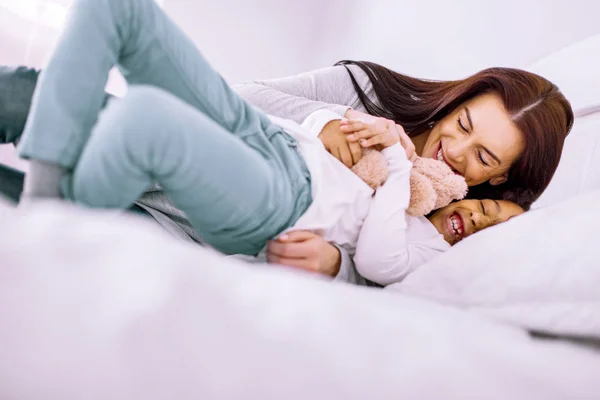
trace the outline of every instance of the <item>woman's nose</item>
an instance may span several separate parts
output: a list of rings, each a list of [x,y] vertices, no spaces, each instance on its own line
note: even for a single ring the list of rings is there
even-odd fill
[[[445,150],[445,154],[449,162],[460,163],[464,161],[467,150],[469,146],[469,142],[467,139],[457,138],[451,142]]]

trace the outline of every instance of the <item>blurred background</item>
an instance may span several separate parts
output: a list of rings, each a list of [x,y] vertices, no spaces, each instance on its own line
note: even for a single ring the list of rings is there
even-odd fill
[[[158,2],[192,38],[205,55],[230,83],[238,83],[245,80],[281,77],[333,64],[340,59],[359,59],[377,62],[407,74],[428,78],[441,79],[462,77],[488,66],[507,66],[525,68],[534,61],[576,41],[600,32],[597,20],[600,13],[600,2],[596,0],[575,0],[556,2],[544,0],[506,0],[498,1],[476,0],[312,0],[293,1],[268,0],[164,0]],[[72,0],[0,0],[0,64],[42,67],[57,38]],[[108,90],[118,94],[125,94],[125,84],[117,74],[112,74]],[[22,167],[17,161],[11,148],[0,147],[0,160]]]

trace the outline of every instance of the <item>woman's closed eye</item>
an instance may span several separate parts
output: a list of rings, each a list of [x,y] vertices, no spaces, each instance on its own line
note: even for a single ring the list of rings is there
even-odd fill
[[[471,132],[470,131],[466,124],[462,115],[460,115],[457,119],[457,124],[459,128],[462,132],[467,134]],[[485,159],[483,151],[478,149],[477,151],[476,149],[476,156],[480,164],[486,167],[490,167],[491,164]],[[472,126],[468,110],[464,111],[467,112],[467,118],[466,118],[469,124],[469,126]]]
[[[484,158],[483,156],[483,152],[480,150],[476,150],[477,152],[477,157],[480,163],[487,167],[491,166],[490,165]]]
[[[458,125],[460,129],[461,130],[465,133],[469,133],[469,132],[462,120],[463,119],[459,116],[457,120]]]

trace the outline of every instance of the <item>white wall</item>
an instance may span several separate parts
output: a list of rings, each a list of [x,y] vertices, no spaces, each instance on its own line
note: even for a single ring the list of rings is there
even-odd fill
[[[524,67],[540,57],[577,40],[599,32],[600,1],[594,0],[549,1],[545,0],[310,0],[294,1],[264,0],[164,0],[165,9],[194,40],[213,65],[231,82],[255,78],[277,77],[327,65],[344,58],[372,60],[413,75],[440,78],[460,76],[490,65],[500,65]],[[58,34],[47,26],[36,31],[31,23],[4,10],[1,4],[18,0],[0,0],[0,63],[10,64],[22,62],[41,67]],[[52,0],[67,5],[71,0]]]
[[[337,47],[337,38],[329,34],[342,29],[346,30],[346,24],[359,1],[355,0],[312,0],[292,1],[270,0],[165,0],[165,9],[194,40],[201,51],[226,79],[233,83],[249,79],[274,77],[297,73],[321,66],[321,54]]]
[[[355,20],[364,22],[352,27],[346,34],[348,41],[356,44],[345,49],[352,56],[379,62],[412,75],[436,78],[459,77],[490,66],[502,66],[525,67],[541,57],[578,40],[599,32],[598,17],[600,13],[600,2],[593,0],[550,1],[546,0],[439,0],[409,1],[375,0],[356,6]],[[335,55],[345,56],[336,51]]]
[[[164,0],[164,8],[180,26],[189,34],[212,64],[232,83],[250,79],[280,77],[328,65],[345,58],[375,61],[411,75],[440,79],[460,77],[492,65],[524,67],[541,57],[578,40],[600,32],[597,20],[600,13],[600,0],[549,1],[545,0],[314,0],[290,1],[268,0]],[[58,33],[47,27],[34,32],[32,24],[0,8],[0,64],[25,63],[41,67]],[[0,148],[0,161],[13,162],[11,149]],[[121,92],[122,86],[117,80],[112,89]],[[70,0],[54,0],[67,5]]]
[[[594,0],[549,1],[545,0],[309,0],[290,2],[275,0],[165,0],[166,9],[186,30],[216,67],[231,81],[237,82],[246,79],[283,76],[331,64],[343,58],[363,59],[382,63],[393,68],[413,75],[435,78],[458,77],[492,65],[524,67],[541,57],[578,40],[599,32],[600,1]]]

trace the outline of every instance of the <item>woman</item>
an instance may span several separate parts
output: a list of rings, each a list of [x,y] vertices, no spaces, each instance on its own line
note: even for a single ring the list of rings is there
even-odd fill
[[[468,198],[513,200],[525,209],[544,191],[557,167],[565,137],[571,129],[574,118],[569,103],[553,84],[540,77],[523,71],[499,68],[482,71],[464,80],[440,82],[417,79],[400,74],[373,63],[345,61],[334,66],[286,78],[245,83],[234,87],[243,98],[268,113],[300,122],[315,110],[328,109],[349,117],[356,117],[357,112],[365,112],[391,119],[403,126],[412,139],[417,155],[441,159],[466,176],[470,185]],[[327,261],[335,258],[336,250],[316,237],[273,247],[270,257],[276,261],[299,266],[312,262],[312,268],[329,269]],[[361,158],[360,134],[351,138],[352,128],[342,129],[340,122],[332,121],[319,136],[330,153],[350,167]],[[462,101],[479,97],[485,93],[491,107],[478,107],[475,117],[472,106],[456,107]],[[509,157],[500,164],[493,157],[501,152],[508,156],[517,146],[523,149],[518,158]],[[315,249],[329,256],[325,261],[299,255],[316,253]],[[501,115],[503,108],[509,116],[508,120]],[[342,252],[340,257],[347,262],[347,256]]]
[[[411,78],[370,62],[343,61],[334,66],[287,78],[247,83],[233,87],[243,98],[268,113],[301,122],[311,113],[320,109],[329,109],[351,118],[358,111],[390,119],[401,125],[411,138],[419,156],[442,159],[466,178],[469,185],[469,198],[488,198],[515,201],[526,210],[548,185],[558,165],[565,138],[573,124],[573,114],[569,103],[554,84],[537,75],[519,70],[504,68],[493,68],[481,71],[466,79],[454,81],[434,81]],[[337,124],[332,124],[320,134],[327,149],[349,167],[357,162],[361,154],[360,146],[348,146],[346,135],[349,131],[342,132]],[[359,134],[353,141],[362,139]]]
[[[50,63],[36,95],[30,122],[20,148],[21,154],[34,160],[25,185],[25,194],[32,197],[61,195],[58,183],[64,168],[70,172],[62,183],[65,196],[93,203],[95,188],[80,181],[83,158],[95,149],[86,146],[89,140],[98,148],[106,145],[102,132],[118,129],[131,131],[173,129],[189,136],[191,141],[211,140],[211,153],[204,148],[189,149],[189,158],[195,150],[219,168],[218,174],[202,171],[186,180],[181,179],[168,187],[175,204],[204,229],[203,236],[225,251],[255,252],[265,237],[271,237],[299,218],[311,202],[306,167],[290,151],[296,144],[262,114],[255,112],[231,93],[218,75],[207,66],[190,43],[167,19],[151,1],[119,1],[77,2],[74,8],[71,21]],[[127,106],[96,122],[103,96],[101,92],[108,69],[118,61],[130,83],[153,85],[176,96],[169,97],[152,90],[141,90],[127,99]],[[118,193],[131,197],[131,192],[141,192],[148,183],[149,176],[126,183],[113,181]],[[199,181],[223,191],[210,196],[206,193],[191,195],[188,189]],[[478,176],[465,167],[466,180],[502,178],[499,169]],[[219,159],[230,152],[231,147],[237,147],[236,160],[244,169],[222,164]],[[500,155],[499,165],[505,167],[513,163],[525,150]],[[235,178],[236,192],[219,184],[214,175]],[[215,197],[226,200],[223,208],[207,215],[205,210],[216,201]],[[498,99],[480,97],[470,99],[484,109]],[[235,134],[204,138],[197,130],[218,131]],[[245,194],[245,210],[235,206],[237,192]],[[550,147],[560,146],[568,129],[567,125],[553,142]],[[178,172],[190,159],[183,158],[169,167]],[[141,110],[140,105],[148,105],[149,98],[154,101],[152,110]],[[157,162],[161,155],[154,154],[144,162]],[[159,111],[172,118],[156,119]],[[505,123],[509,116],[500,113],[500,120]],[[128,125],[114,125],[115,121],[127,121]],[[157,180],[172,178],[167,172]],[[274,208],[275,199],[284,204]],[[97,134],[89,139],[93,126]],[[144,30],[152,21],[153,30]],[[170,143],[163,136],[165,147]],[[78,101],[89,98],[89,103]],[[261,164],[267,158],[269,165]]]

